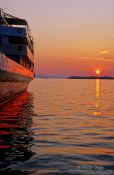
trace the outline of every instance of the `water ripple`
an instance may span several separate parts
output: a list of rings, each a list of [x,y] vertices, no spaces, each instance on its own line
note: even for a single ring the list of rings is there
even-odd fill
[[[114,110],[113,106],[114,98],[113,89],[114,85],[114,81],[101,80],[100,84],[97,80],[49,80],[47,81],[42,79],[40,80],[34,80],[30,85],[28,91],[18,97],[5,105],[1,106],[0,113],[0,175],[11,175],[15,174],[20,175],[72,175],[90,175],[92,171],[93,174],[112,175],[114,170],[113,164],[114,160]]]

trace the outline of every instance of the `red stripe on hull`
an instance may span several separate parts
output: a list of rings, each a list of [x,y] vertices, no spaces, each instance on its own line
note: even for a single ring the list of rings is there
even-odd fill
[[[32,79],[34,78],[34,72],[17,63],[6,56],[4,54],[0,53],[0,70],[3,70],[11,73],[18,74],[25,77]]]
[[[4,54],[0,53],[0,104],[2,104],[7,101],[19,94],[21,92],[25,91],[27,88],[29,83],[34,77],[34,72],[31,70],[30,70],[19,64],[14,61],[13,61],[6,56]]]

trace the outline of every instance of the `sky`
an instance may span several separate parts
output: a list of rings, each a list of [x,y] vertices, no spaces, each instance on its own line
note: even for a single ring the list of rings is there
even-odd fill
[[[21,18],[26,18],[30,26],[34,40],[35,57],[34,55],[35,63],[35,70],[36,74],[52,74],[75,75],[87,76],[90,75],[95,75],[96,68],[101,71],[101,75],[107,75],[114,76],[114,0],[0,0],[0,8],[6,8],[5,12]]]

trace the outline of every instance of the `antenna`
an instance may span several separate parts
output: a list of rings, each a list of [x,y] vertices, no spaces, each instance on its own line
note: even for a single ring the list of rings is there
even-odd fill
[[[4,16],[3,15],[3,9],[0,8],[0,17]]]
[[[3,8],[0,8],[0,23],[4,23],[5,25],[9,25],[8,24],[4,17],[5,16],[4,12],[5,11],[3,10],[7,8],[1,9]]]
[[[0,16],[2,16],[3,18],[4,14],[4,10],[7,10],[7,8],[0,8]]]

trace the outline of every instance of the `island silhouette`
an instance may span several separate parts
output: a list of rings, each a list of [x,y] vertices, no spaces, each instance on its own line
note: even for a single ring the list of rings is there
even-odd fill
[[[114,79],[114,77],[108,76],[72,76],[68,77],[68,79]]]

